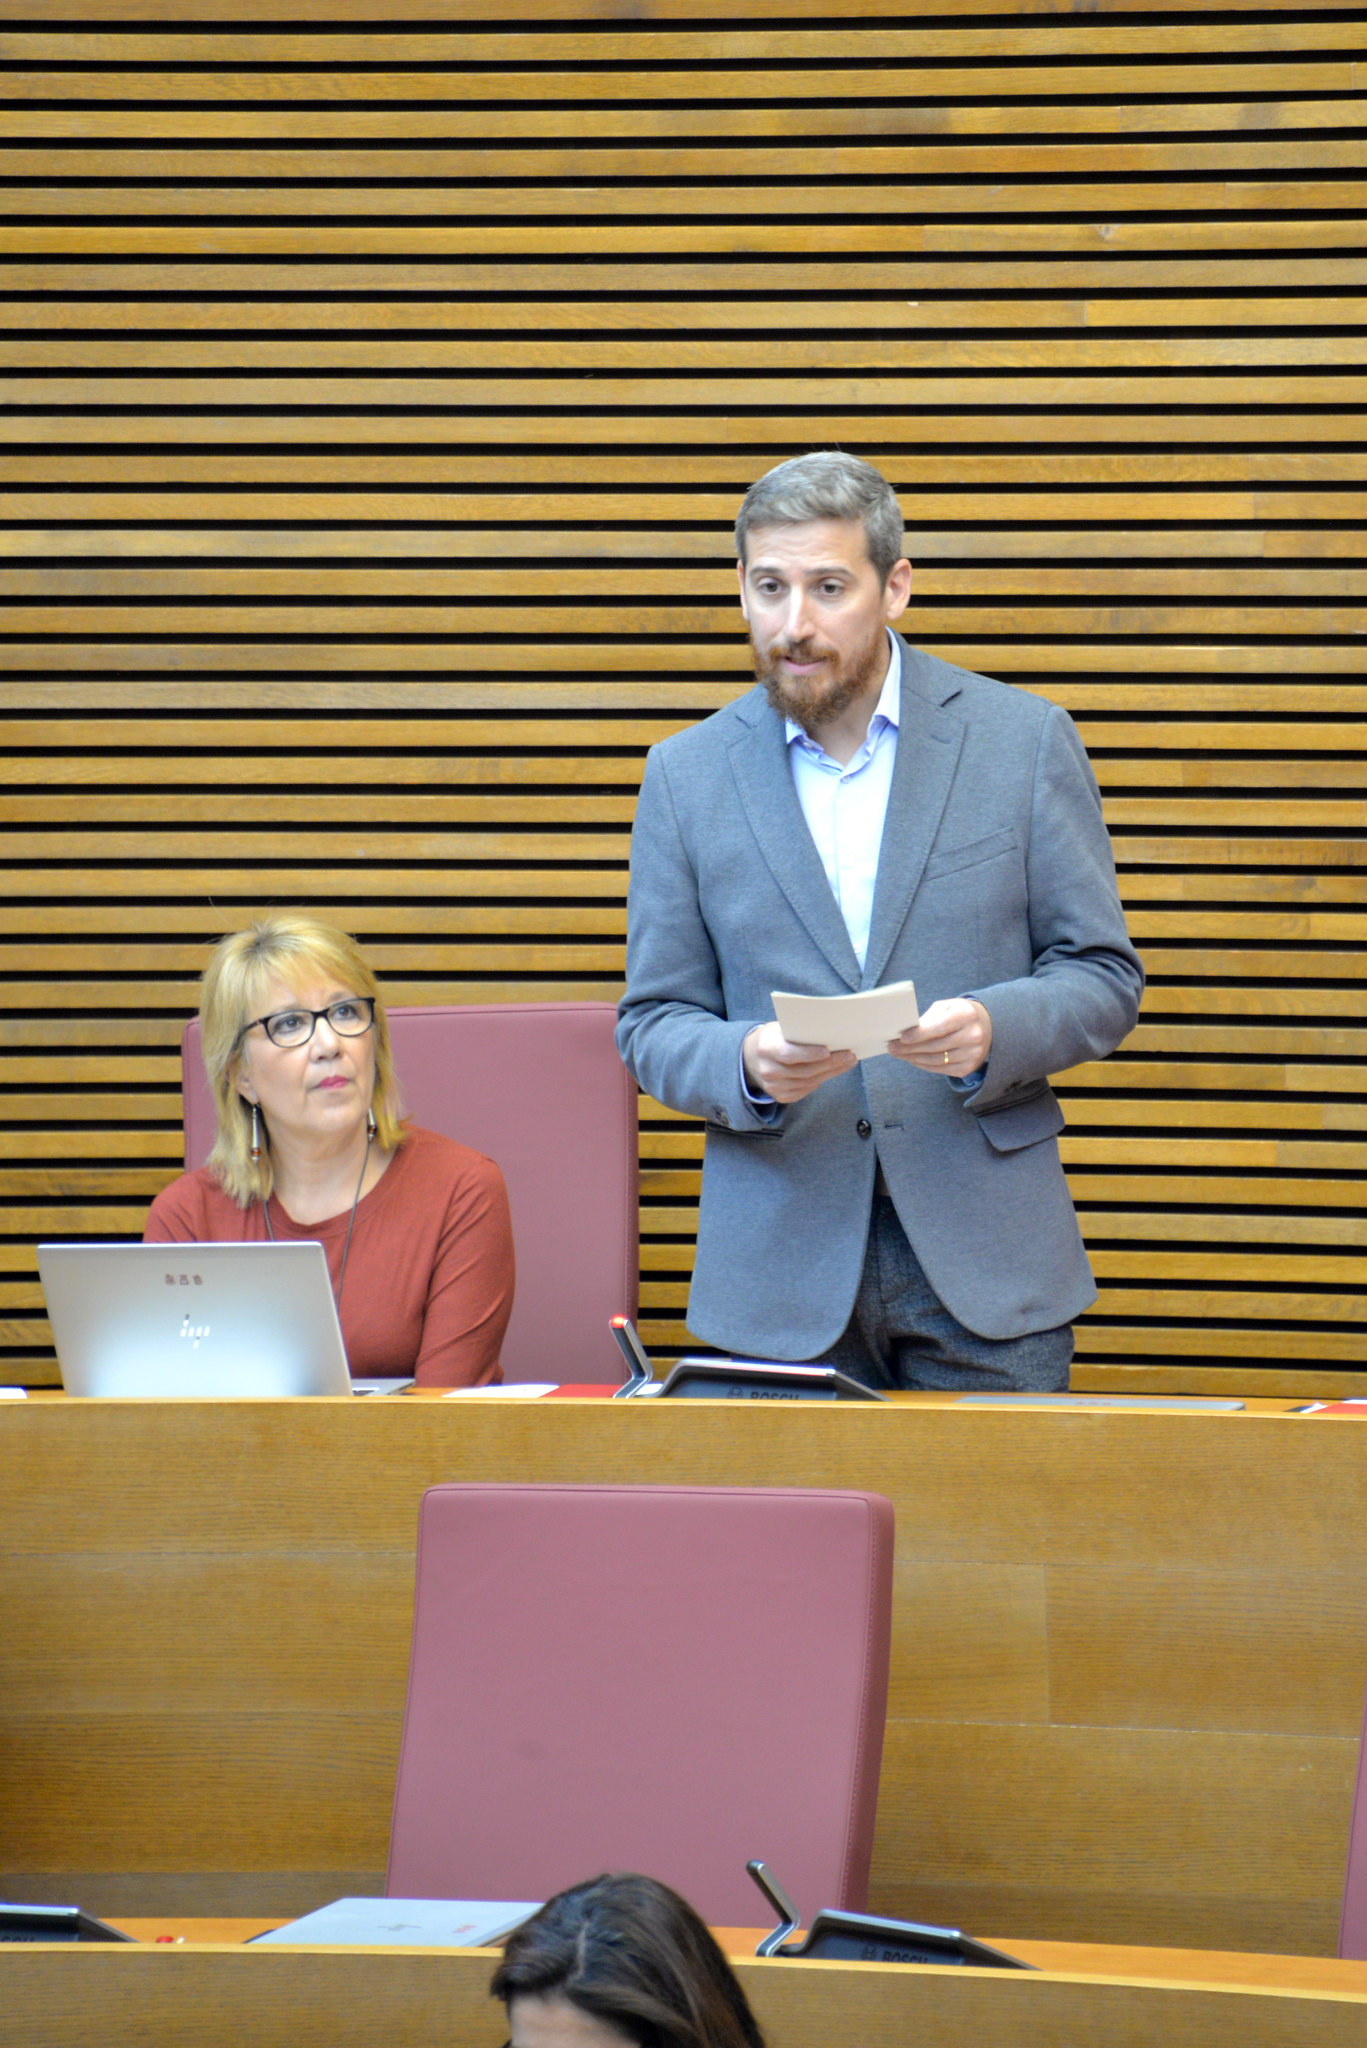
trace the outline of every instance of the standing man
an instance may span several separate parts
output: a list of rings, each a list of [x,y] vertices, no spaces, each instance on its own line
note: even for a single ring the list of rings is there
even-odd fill
[[[619,1010],[617,1046],[644,1091],[707,1124],[690,1327],[701,1340],[741,1355],[826,1361],[877,1388],[1065,1388],[1072,1351],[1071,1322],[1096,1295],[1058,1156],[1062,1115],[1046,1076],[1111,1052],[1135,1023],[1144,973],[1126,934],[1096,782],[1064,710],[921,653],[889,630],[908,605],[912,576],[893,490],[868,463],[828,451],[782,462],[747,491],[735,528],[741,596],[760,686],[715,715],[653,748],[648,758],[632,838],[626,993]],[[872,1060],[786,1041],[773,1015],[772,990],[834,996],[905,979],[915,981],[921,1021]]]

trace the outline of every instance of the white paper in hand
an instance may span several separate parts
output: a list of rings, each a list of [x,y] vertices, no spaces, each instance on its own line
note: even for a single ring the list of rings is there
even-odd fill
[[[780,991],[770,993],[776,1017],[788,1043],[823,1046],[830,1051],[851,1051],[859,1060],[886,1053],[888,1042],[920,1021],[913,982],[905,981],[839,997],[815,997]]]

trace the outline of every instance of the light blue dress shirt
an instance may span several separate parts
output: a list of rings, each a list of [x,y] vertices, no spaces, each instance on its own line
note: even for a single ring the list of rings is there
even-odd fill
[[[900,710],[901,652],[899,640],[889,632],[890,659],[886,677],[863,744],[847,765],[836,762],[792,720],[785,720],[789,764],[798,800],[862,969],[866,961],[878,864],[896,757]],[[981,1086],[986,1066],[965,1077],[945,1076],[953,1091],[971,1095]],[[771,1099],[752,1092],[741,1056],[742,1091],[757,1108],[768,1108]]]
[[[846,766],[834,760],[792,720],[785,721],[789,763],[798,800],[862,969],[866,960],[878,863],[896,756],[900,702],[901,659],[899,642],[889,633],[890,658],[886,677],[863,744]]]

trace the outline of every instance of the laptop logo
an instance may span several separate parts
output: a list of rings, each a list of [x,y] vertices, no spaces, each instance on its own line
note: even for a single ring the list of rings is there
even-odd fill
[[[183,1287],[192,1284],[199,1286],[203,1284],[201,1275],[197,1273],[193,1274],[181,1273],[177,1275],[168,1271],[164,1276],[164,1283],[169,1286],[174,1286],[178,1284]]]
[[[188,1312],[184,1318],[178,1335],[183,1339],[191,1339],[191,1349],[198,1349],[201,1340],[208,1337],[210,1330],[210,1325],[197,1326],[193,1324]]]

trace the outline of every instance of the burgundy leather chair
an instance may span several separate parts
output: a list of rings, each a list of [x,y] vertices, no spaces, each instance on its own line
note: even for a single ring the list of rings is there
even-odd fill
[[[1347,1865],[1342,1903],[1338,1950],[1339,1957],[1367,1960],[1367,1710],[1365,1706],[1349,1829]]]
[[[893,1509],[881,1495],[830,1490],[625,1486],[447,1484],[427,1490],[420,1507],[413,1640],[386,1881],[390,1896],[539,1900],[607,1869],[634,1869],[672,1884],[714,1925],[751,1925],[765,1916],[745,1867],[748,1857],[764,1858],[809,1917],[820,1907],[865,1908],[889,1674]]]
[[[392,1047],[405,1109],[419,1124],[457,1139],[494,1159],[504,1174],[510,1201],[517,1266],[516,1299],[502,1357],[505,1381],[613,1382],[625,1376],[607,1322],[614,1313],[636,1314],[638,1291],[638,1178],[637,1091],[614,1049],[614,1005],[570,1002],[388,1009]],[[192,1019],[182,1037],[186,1167],[202,1165],[214,1140],[215,1114],[200,1058],[198,1021]]]

